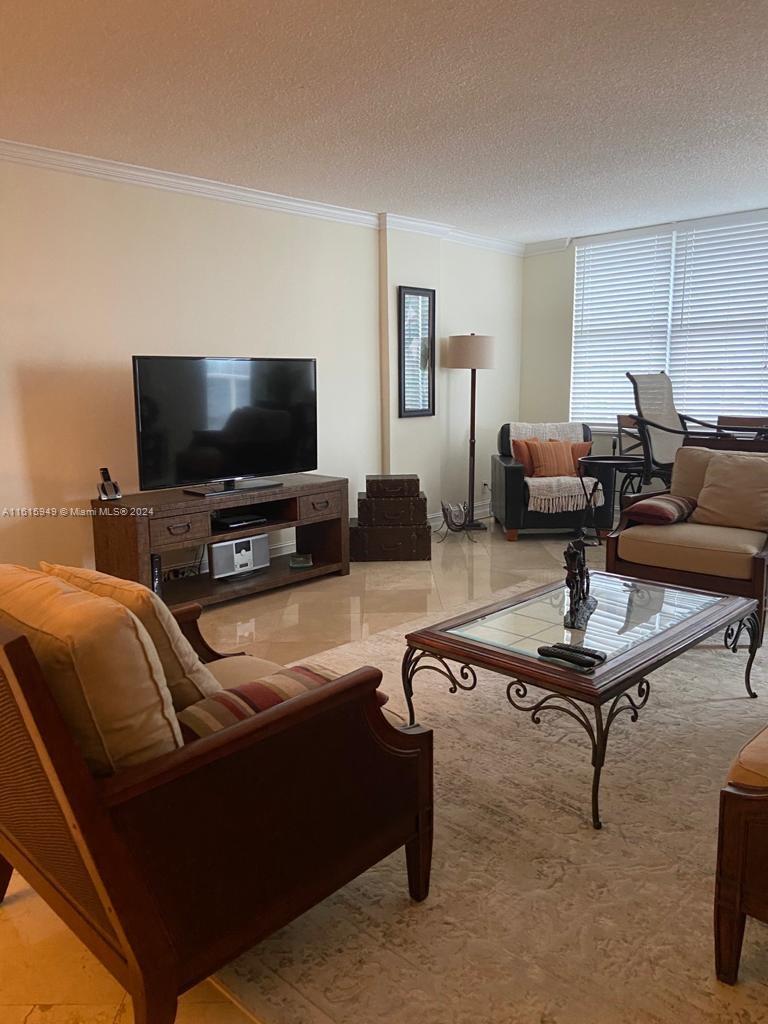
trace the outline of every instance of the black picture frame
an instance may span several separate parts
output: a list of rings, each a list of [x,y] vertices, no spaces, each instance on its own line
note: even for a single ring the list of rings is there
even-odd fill
[[[399,418],[435,416],[435,315],[436,295],[435,290],[401,285],[398,289],[398,369],[399,391]],[[423,382],[417,386],[414,394],[413,378],[415,357],[414,348],[414,338],[412,333],[414,318],[423,320],[423,299],[427,299],[427,335],[422,334],[419,349],[419,370],[423,376]]]

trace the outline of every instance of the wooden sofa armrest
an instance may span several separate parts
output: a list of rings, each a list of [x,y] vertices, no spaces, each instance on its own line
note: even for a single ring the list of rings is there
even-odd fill
[[[207,643],[200,630],[199,621],[202,611],[202,605],[195,603],[187,603],[170,609],[179,626],[181,631],[203,663],[207,663],[231,656],[242,655],[246,652],[232,652],[228,654],[216,651]]]
[[[182,748],[99,781],[102,798],[107,805],[113,807],[193,775],[203,780],[219,762],[239,758],[259,745],[303,725],[341,706],[357,704],[373,724],[377,735],[386,737],[386,741],[407,750],[419,745],[427,735],[431,743],[431,732],[415,727],[396,728],[389,723],[382,713],[374,695],[382,677],[381,670],[369,666],[358,669],[320,687],[285,701],[208,737],[196,740]]]

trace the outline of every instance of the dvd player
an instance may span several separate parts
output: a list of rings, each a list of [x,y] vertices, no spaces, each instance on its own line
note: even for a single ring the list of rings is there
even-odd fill
[[[267,517],[254,513],[246,512],[234,509],[232,510],[214,513],[212,517],[212,525],[215,530],[231,530],[244,528],[256,525],[263,525],[268,523]]]

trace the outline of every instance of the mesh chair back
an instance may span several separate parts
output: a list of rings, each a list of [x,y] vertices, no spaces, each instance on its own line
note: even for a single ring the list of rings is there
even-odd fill
[[[673,463],[677,452],[683,442],[683,425],[675,406],[671,380],[665,372],[648,374],[626,374],[633,384],[638,415],[643,418],[651,421],[678,433],[672,433],[652,427],[647,427],[645,432],[649,442],[651,462],[656,465],[669,465]]]

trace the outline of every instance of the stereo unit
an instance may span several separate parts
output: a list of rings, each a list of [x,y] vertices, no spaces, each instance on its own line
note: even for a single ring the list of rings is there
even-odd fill
[[[251,572],[268,567],[270,563],[268,534],[261,534],[256,536],[211,544],[208,547],[209,574],[213,580]]]

